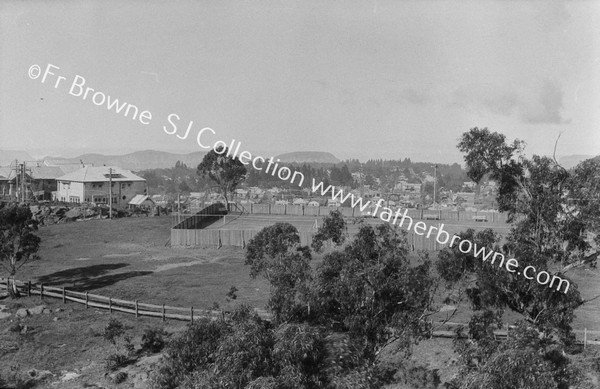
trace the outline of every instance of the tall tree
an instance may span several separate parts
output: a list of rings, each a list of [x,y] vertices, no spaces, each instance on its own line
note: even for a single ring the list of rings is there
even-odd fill
[[[286,322],[304,311],[303,307],[307,307],[306,300],[311,279],[311,270],[310,265],[311,255],[308,247],[301,246],[297,229],[289,223],[278,223],[264,228],[248,243],[246,255],[246,265],[250,265],[251,269],[250,274],[253,278],[259,275],[263,276],[271,283],[271,295],[268,303],[268,307],[274,315],[276,323]]]
[[[27,262],[38,258],[37,253],[41,240],[34,232],[37,228],[37,222],[32,219],[32,214],[28,206],[11,205],[13,206],[6,206],[0,209],[0,262],[10,277],[14,277],[19,269]],[[9,289],[13,297],[18,295],[15,283]]]
[[[207,176],[211,179],[218,185],[227,205],[231,194],[244,179],[247,173],[246,167],[237,158],[229,157],[227,148],[223,146],[219,146],[218,148],[210,150],[204,157],[202,162],[197,166],[197,173],[202,176]]]
[[[482,381],[491,388],[510,387],[566,387],[564,382],[572,382],[573,376],[564,372],[569,368],[569,361],[559,356],[575,339],[571,325],[575,315],[575,309],[586,302],[581,296],[576,285],[567,277],[567,271],[575,266],[593,264],[596,256],[586,257],[584,253],[592,249],[587,233],[597,234],[597,210],[600,205],[597,194],[599,166],[591,161],[572,171],[567,171],[552,158],[535,156],[529,159],[522,154],[523,143],[517,140],[507,144],[504,135],[484,129],[474,128],[462,135],[457,147],[464,153],[468,176],[477,183],[486,175],[498,183],[497,200],[501,211],[508,212],[513,225],[501,248],[499,237],[491,230],[477,232],[471,230],[461,233],[460,237],[477,245],[518,260],[518,267],[512,274],[468,253],[461,252],[457,246],[440,251],[437,269],[453,291],[452,296],[461,296],[461,289],[475,311],[469,325],[470,335],[475,340],[471,346],[458,348],[459,353],[468,360],[477,359],[491,362],[468,367],[471,372],[463,374],[457,386],[462,389],[478,387]],[[515,351],[505,347],[497,347],[491,334],[493,328],[502,326],[501,316],[506,308],[522,315],[522,323],[517,335],[530,339],[533,332],[535,341],[529,342],[526,349]],[[561,280],[557,290],[523,277],[525,266],[533,266],[538,274],[543,271],[569,281],[568,291]],[[535,368],[517,361],[535,361]],[[504,386],[503,382],[521,382],[515,386]],[[510,371],[510,377],[505,377],[501,372]]]

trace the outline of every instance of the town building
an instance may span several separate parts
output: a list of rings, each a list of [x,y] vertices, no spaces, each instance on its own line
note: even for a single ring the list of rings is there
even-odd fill
[[[57,189],[53,194],[54,200],[59,201],[75,203],[109,203],[109,193],[112,192],[112,204],[116,207],[126,207],[131,200],[137,195],[146,195],[147,191],[146,180],[134,174],[130,171],[116,167],[103,166],[99,167],[85,167],[71,173],[62,176],[57,179]]]

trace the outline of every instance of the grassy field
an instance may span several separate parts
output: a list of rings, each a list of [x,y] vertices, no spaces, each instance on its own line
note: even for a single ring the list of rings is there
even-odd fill
[[[41,260],[25,265],[16,278],[118,298],[156,304],[202,308],[210,308],[215,301],[222,307],[232,307],[225,297],[231,286],[238,287],[238,302],[245,302],[260,308],[264,307],[268,296],[268,284],[262,279],[251,280],[244,262],[244,250],[237,248],[174,248],[165,246],[170,237],[170,217],[146,217],[111,220],[95,220],[54,225],[40,228],[39,234],[42,239]],[[58,300],[46,300],[53,313],[49,315],[32,316],[21,319],[21,323],[33,329],[31,333],[23,335],[10,330],[17,323],[8,319],[0,320],[0,375],[5,377],[13,369],[24,371],[31,368],[47,369],[58,375],[62,370],[84,372],[86,383],[102,380],[102,359],[111,351],[99,334],[110,318],[108,313],[72,303],[63,304]],[[443,377],[449,378],[455,368],[449,362],[453,355],[449,341],[440,339],[429,341],[417,347],[416,352],[422,362],[440,369]],[[181,330],[185,323],[148,318],[137,318],[116,312],[113,316],[130,326],[134,341],[138,343],[143,329],[155,326],[164,326],[172,332]],[[600,331],[600,298],[578,310],[574,325],[575,329]],[[573,275],[585,298],[600,292],[600,278],[596,272],[582,270]],[[41,304],[39,296],[11,301],[0,301],[13,311],[22,306],[32,306]],[[452,321],[466,323],[471,315],[468,308],[461,308]],[[457,232],[465,228],[463,224],[444,223],[449,232]],[[472,227],[485,228],[488,224],[472,222]],[[509,315],[505,319],[511,321],[517,317]],[[83,387],[80,379],[74,387]],[[62,308],[62,312],[54,313],[55,308]],[[437,225],[438,221],[430,221],[426,223]],[[60,385],[65,388],[70,388],[69,384]],[[368,218],[369,223],[377,222]]]

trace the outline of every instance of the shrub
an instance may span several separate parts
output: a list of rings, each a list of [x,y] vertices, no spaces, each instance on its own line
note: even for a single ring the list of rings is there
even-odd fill
[[[142,336],[141,352],[156,353],[161,352],[165,345],[164,335],[165,337],[166,333],[163,329],[151,328],[153,329],[146,329]]]
[[[157,371],[151,376],[151,388],[173,389],[179,386],[184,382],[185,378],[193,373],[203,369],[214,362],[214,356],[224,336],[229,330],[228,326],[222,321],[214,321],[207,319],[201,319],[189,325],[184,333],[168,342],[165,351],[165,356]]]
[[[113,353],[108,356],[105,361],[105,371],[111,372],[116,370],[122,367],[127,365],[130,361],[129,357],[125,354],[117,353]]]
[[[108,323],[104,329],[103,335],[104,339],[108,341],[115,346],[117,346],[117,342],[120,337],[125,333],[125,328],[123,324],[117,319],[111,318]]]
[[[432,370],[426,367],[417,365],[414,362],[410,361],[402,364],[399,368],[394,377],[398,382],[403,383],[415,389],[434,389],[438,388],[441,382],[437,369]]]

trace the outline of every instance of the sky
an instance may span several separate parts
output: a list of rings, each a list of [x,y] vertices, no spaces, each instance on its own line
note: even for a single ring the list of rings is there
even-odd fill
[[[325,151],[341,158],[378,158],[450,163],[463,161],[456,145],[461,134],[474,127],[484,127],[525,141],[527,154],[552,155],[558,136],[557,155],[600,155],[600,1],[129,1],[9,1],[0,2],[0,150],[25,150],[36,156],[49,155],[71,157],[91,151],[112,154],[151,149],[183,153],[202,150],[196,142],[196,132],[206,126],[214,130],[203,142],[237,139],[245,150],[266,156],[295,151]],[[151,113],[152,119],[143,123],[91,100],[95,92],[98,103],[103,97],[125,101]],[[178,114],[178,134],[182,134],[190,121],[195,122],[187,140],[170,134],[169,114]],[[72,83],[82,77],[92,90],[85,100]],[[47,77],[41,81],[48,64],[55,66]]]

